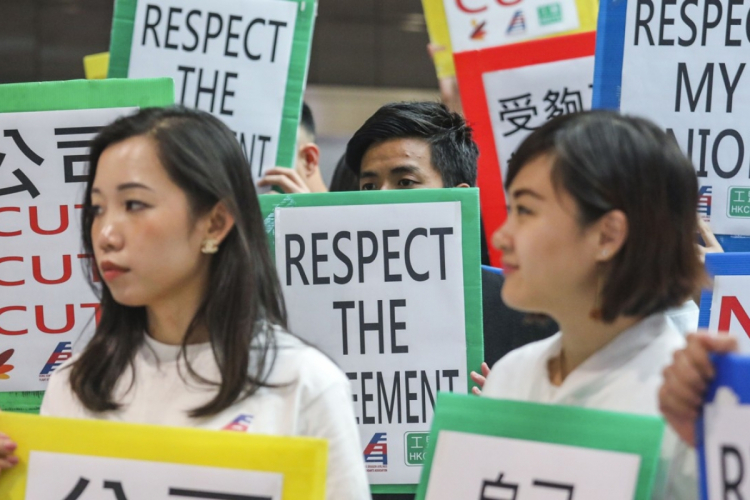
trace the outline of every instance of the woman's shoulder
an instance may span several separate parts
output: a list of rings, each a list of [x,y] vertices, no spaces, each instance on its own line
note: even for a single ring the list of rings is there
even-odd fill
[[[490,397],[511,397],[506,392],[510,390],[521,390],[522,385],[533,382],[538,376],[547,374],[544,368],[547,359],[559,349],[561,333],[558,333],[548,338],[527,344],[508,353],[495,363],[492,367],[482,390],[483,394]]]
[[[274,364],[269,376],[268,382],[272,384],[292,384],[296,385],[313,397],[335,386],[341,386],[348,387],[349,383],[348,379],[341,369],[323,352],[280,327],[274,325],[273,332],[275,343],[275,355]]]

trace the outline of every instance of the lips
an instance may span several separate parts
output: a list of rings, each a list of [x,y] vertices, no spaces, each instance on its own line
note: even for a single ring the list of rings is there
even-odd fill
[[[113,280],[119,277],[125,273],[129,271],[129,269],[115,264],[109,261],[105,261],[100,264],[100,272],[104,280],[108,282]]]
[[[519,265],[515,265],[505,262],[503,262],[503,267],[504,275],[507,276],[514,273],[515,272],[519,269]]]

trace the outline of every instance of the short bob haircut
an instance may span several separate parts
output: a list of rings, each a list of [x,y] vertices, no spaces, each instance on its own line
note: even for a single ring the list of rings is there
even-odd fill
[[[586,227],[611,210],[621,210],[628,218],[628,235],[625,243],[609,264],[601,289],[600,302],[602,321],[611,322],[621,315],[643,317],[679,305],[694,294],[704,280],[704,271],[696,249],[698,185],[695,171],[691,163],[680,150],[675,140],[650,121],[606,111],[592,111],[561,116],[548,122],[525,139],[509,163],[506,180],[506,190],[510,187],[518,173],[531,161],[541,155],[552,155],[552,182],[556,189],[568,192],[577,203],[580,227]]]
[[[275,360],[274,336],[270,332],[270,325],[274,324],[286,328],[287,318],[281,289],[271,257],[257,196],[246,159],[232,132],[218,119],[205,112],[178,107],[142,109],[133,115],[121,118],[101,130],[91,145],[89,174],[83,203],[82,234],[84,253],[94,255],[91,231],[94,218],[91,195],[100,157],[108,147],[134,137],[148,137],[155,144],[161,162],[172,181],[186,194],[193,218],[205,214],[221,200],[235,219],[235,223],[211,261],[208,288],[184,338],[181,354],[187,363],[185,350],[199,325],[207,326],[211,346],[221,374],[221,381],[202,380],[187,364],[189,374],[200,382],[217,387],[217,394],[212,400],[190,412],[191,417],[215,415],[241,399],[252,395],[261,387],[268,387],[266,380]],[[101,316],[92,339],[72,367],[70,378],[72,389],[84,406],[94,413],[115,410],[120,406],[113,398],[113,391],[143,342],[147,327],[146,307],[128,307],[115,301],[106,283],[91,284],[101,297]],[[251,349],[259,355],[251,363]]]
[[[363,156],[371,147],[388,140],[412,138],[421,139],[429,143],[431,152],[431,163],[440,174],[445,187],[454,187],[462,183],[472,186],[476,185],[477,171],[478,148],[472,137],[472,131],[460,114],[450,112],[443,104],[435,102],[398,102],[384,105],[369,118],[351,138],[346,148],[346,162],[359,178]]]

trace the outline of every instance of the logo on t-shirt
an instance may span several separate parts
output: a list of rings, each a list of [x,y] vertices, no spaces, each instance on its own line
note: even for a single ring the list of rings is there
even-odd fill
[[[229,424],[222,428],[222,430],[234,431],[239,432],[246,432],[251,424],[253,419],[253,415],[244,414],[240,414]]]
[[[47,381],[55,369],[65,361],[72,357],[72,346],[71,342],[60,342],[56,347],[40,373],[39,377],[40,381]]]
[[[387,470],[388,459],[387,446],[387,433],[375,433],[366,447],[364,451],[364,458],[368,472],[386,472]]]

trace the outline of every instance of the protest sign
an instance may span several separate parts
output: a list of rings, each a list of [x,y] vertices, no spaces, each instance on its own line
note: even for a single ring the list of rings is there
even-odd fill
[[[91,256],[82,254],[80,224],[83,190],[87,177],[88,146],[98,130],[118,117],[132,112],[142,106],[160,106],[174,103],[173,82],[167,79],[79,81],[0,85],[0,176],[0,336],[0,410],[37,411],[48,378],[54,369],[71,356],[74,348],[81,347],[93,329],[98,300],[90,288],[83,271],[84,267],[91,269]]]
[[[500,499],[515,500],[564,498],[580,500],[650,500],[660,453],[664,424],[660,418],[571,407],[492,399],[443,393],[439,395],[437,409],[427,444],[425,467],[417,494],[417,500],[452,500],[457,498]]]
[[[717,253],[707,254],[705,263],[706,269],[712,278],[711,288],[704,289],[701,296],[699,327],[714,332],[727,332],[738,339],[740,350],[744,353],[750,353],[750,304],[750,253]]]
[[[484,224],[488,242],[493,232],[504,222],[506,211],[505,195],[503,185],[508,160],[525,137],[548,120],[556,116],[590,108],[596,32],[587,32],[476,51],[454,54],[461,97],[467,121],[474,129],[474,137],[480,151],[477,184],[483,194],[481,199]],[[494,265],[499,265],[499,252],[493,248],[489,251]]]
[[[468,373],[482,362],[481,296],[477,189],[451,189],[261,196],[261,206],[274,250],[276,264],[289,313],[291,331],[320,348],[346,372],[352,384],[353,399],[369,478],[375,492],[413,492],[419,479],[423,457],[413,444],[428,433],[437,391],[468,392]]]
[[[750,105],[750,71],[745,71],[750,43],[750,4],[733,0],[715,0],[699,5],[693,0],[607,0],[601,4],[594,84],[593,107],[614,109],[651,119],[673,136],[694,164],[699,181],[701,198],[698,210],[717,235],[750,235],[749,160],[745,147],[750,141],[750,119],[745,111]],[[750,250],[750,239],[734,240],[720,237],[724,249]]]
[[[217,0],[208,4],[201,0],[116,0],[110,54],[109,77],[128,78],[171,77],[175,82],[177,101],[182,104],[208,111],[223,120],[236,134],[256,180],[262,176],[265,169],[276,165],[289,167],[293,165],[297,131],[307,70],[316,4],[314,0]]]
[[[454,53],[488,48],[537,38],[548,35],[570,34],[579,31],[590,31],[596,28],[597,3],[590,0],[442,0],[449,28],[452,47]]]
[[[152,500],[178,500],[186,498],[253,500],[324,500],[327,459],[327,441],[313,438],[268,436],[172,427],[128,424],[94,420],[78,420],[0,413],[0,428],[19,445],[15,453],[20,460],[18,465],[0,475],[0,489],[8,500],[39,500],[53,498],[142,498]]]
[[[750,387],[750,358],[740,355],[730,354],[713,357],[715,376],[705,395],[703,411],[696,427],[696,439],[699,456],[701,495],[702,500],[740,499],[750,497],[750,478],[745,472],[750,464]]]

